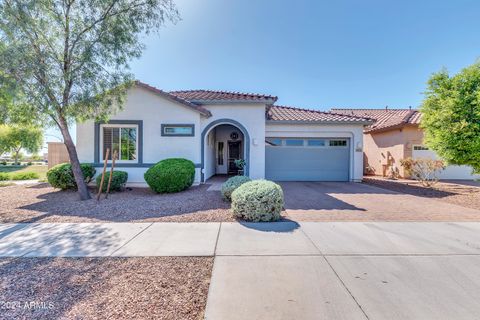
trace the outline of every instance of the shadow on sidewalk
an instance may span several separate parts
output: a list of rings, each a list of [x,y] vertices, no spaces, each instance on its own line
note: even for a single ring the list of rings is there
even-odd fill
[[[239,221],[240,224],[245,227],[251,229],[264,232],[272,232],[283,233],[292,232],[300,227],[298,223],[292,220],[285,218],[277,222],[251,222]]]

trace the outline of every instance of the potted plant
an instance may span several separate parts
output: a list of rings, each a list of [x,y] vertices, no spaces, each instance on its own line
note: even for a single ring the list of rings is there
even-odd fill
[[[234,161],[235,165],[239,170],[238,171],[238,175],[244,175],[244,169],[246,165],[246,161],[243,159],[238,159]]]

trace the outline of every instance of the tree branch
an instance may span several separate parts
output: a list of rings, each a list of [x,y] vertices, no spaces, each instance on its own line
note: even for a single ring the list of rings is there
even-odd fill
[[[115,12],[111,14],[109,14],[110,12],[113,8],[116,3],[118,3],[118,0],[114,0],[111,4],[107,9],[101,16],[100,18],[94,21],[91,25],[87,27],[79,33],[75,40],[73,41],[71,50],[73,53],[73,49],[84,34],[92,29],[97,25],[102,22],[115,16],[129,11],[135,8],[140,7],[147,4],[147,2],[141,2],[137,4],[133,4],[121,10]]]

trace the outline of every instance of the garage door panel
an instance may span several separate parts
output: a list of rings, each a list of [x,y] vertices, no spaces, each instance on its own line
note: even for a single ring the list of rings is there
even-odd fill
[[[343,172],[337,171],[327,171],[324,170],[320,171],[299,171],[295,172],[289,171],[278,171],[274,173],[267,174],[266,179],[277,181],[325,181],[327,182],[348,181],[348,177]]]
[[[349,181],[349,151],[347,147],[327,147],[323,148],[305,147],[267,146],[266,149],[266,178],[279,181]]]

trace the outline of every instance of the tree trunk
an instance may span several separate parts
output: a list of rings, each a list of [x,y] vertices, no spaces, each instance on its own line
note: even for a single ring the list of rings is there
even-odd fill
[[[81,170],[80,164],[77,153],[76,148],[69,132],[68,126],[65,120],[61,117],[60,117],[58,124],[64,139],[65,144],[68,152],[74,176],[77,186],[80,200],[87,200],[91,198],[90,194],[87,187],[87,184],[85,183],[83,174]]]
[[[14,165],[17,165],[18,161],[19,155],[20,150],[15,150],[14,153]]]

